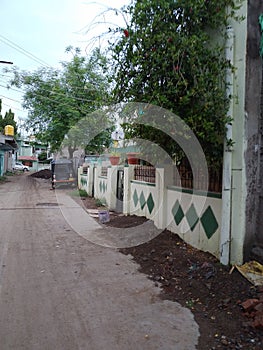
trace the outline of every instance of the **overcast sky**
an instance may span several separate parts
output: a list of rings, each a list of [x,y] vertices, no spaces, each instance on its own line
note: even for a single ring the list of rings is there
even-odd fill
[[[97,40],[92,39],[106,31],[109,25],[99,26],[95,22],[111,22],[115,24],[124,25],[124,22],[121,16],[116,16],[113,11],[107,11],[104,16],[96,17],[104,12],[111,7],[119,9],[124,5],[131,2],[128,0],[103,0],[95,1],[73,0],[0,0],[1,9],[0,52],[0,60],[11,61],[20,69],[32,71],[45,64],[54,67],[58,67],[60,62],[70,59],[70,56],[65,54],[65,48],[70,45],[80,47],[84,53],[90,51],[92,45],[101,43]],[[3,68],[8,66],[0,64],[0,97],[3,103],[2,108],[2,116],[10,107],[15,113],[16,119],[25,118],[27,114],[22,108],[20,102],[23,94],[16,91],[8,90],[5,88],[8,77],[3,72]],[[90,29],[87,34],[88,27]]]

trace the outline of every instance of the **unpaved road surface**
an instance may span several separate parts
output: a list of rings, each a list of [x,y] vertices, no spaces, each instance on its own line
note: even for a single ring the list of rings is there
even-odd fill
[[[62,206],[68,206],[66,210],[71,211],[71,201],[58,205],[55,191],[50,191],[50,183],[46,180],[34,179],[26,174],[10,177],[10,182],[0,185],[0,350],[117,350],[138,349],[189,350],[194,349],[198,341],[199,331],[190,311],[171,301],[164,301],[159,298],[159,289],[144,275],[138,272],[138,267],[129,257],[122,254],[116,249],[103,247],[93,243],[73,230],[63,215]],[[75,219],[83,209],[72,206]],[[87,233],[91,235],[92,225],[87,228]]]

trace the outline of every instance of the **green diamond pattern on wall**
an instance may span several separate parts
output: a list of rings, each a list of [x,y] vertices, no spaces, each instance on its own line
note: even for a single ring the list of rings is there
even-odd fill
[[[177,200],[172,209],[172,213],[175,221],[177,225],[179,225],[183,218],[184,217],[184,213],[178,200]]]
[[[151,192],[150,195],[148,197],[147,202],[147,206],[150,213],[151,214],[154,207],[154,202]]]
[[[87,180],[83,178],[80,179],[81,185],[87,185]]]
[[[186,214],[186,218],[191,230],[192,231],[193,231],[197,224],[199,220],[199,218],[197,214],[196,210],[193,203],[192,203]]]
[[[139,200],[138,195],[136,189],[135,190],[133,194],[133,201],[136,208],[137,205]]]
[[[141,209],[142,211],[144,207],[145,207],[146,203],[145,197],[143,193],[144,192],[141,192],[139,200]]]
[[[107,186],[104,181],[100,181],[99,186],[100,192],[106,193],[104,192],[107,190]]]
[[[203,214],[201,218],[201,222],[205,231],[207,237],[210,239],[216,231],[218,227],[219,226],[215,216],[210,206],[208,206],[208,207]]]

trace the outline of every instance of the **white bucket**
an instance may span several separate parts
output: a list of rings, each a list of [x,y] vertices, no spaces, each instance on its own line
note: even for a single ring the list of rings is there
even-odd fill
[[[109,211],[105,210],[101,211],[98,212],[99,220],[102,223],[106,223],[110,221],[110,218]]]

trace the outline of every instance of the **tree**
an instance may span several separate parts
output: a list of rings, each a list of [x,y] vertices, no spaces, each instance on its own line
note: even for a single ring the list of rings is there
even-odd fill
[[[9,108],[9,111],[5,113],[5,115],[3,119],[1,112],[2,108],[2,101],[0,98],[0,131],[3,132],[6,125],[10,125],[14,127],[14,133],[16,136],[17,132],[17,124],[14,118],[15,116],[15,114]]]
[[[80,50],[68,47],[66,51],[73,54],[72,59],[68,62],[63,62],[61,70],[50,68],[42,68],[34,72],[20,72],[15,68],[13,69],[14,77],[10,83],[25,90],[23,107],[29,110],[27,124],[28,128],[31,128],[38,139],[45,142],[50,142],[53,151],[59,149],[68,132],[73,128],[75,124],[83,118],[91,118],[89,126],[96,125],[97,121],[92,116],[92,112],[107,103],[108,99],[108,88],[106,72],[106,59],[98,49],[94,50],[90,57],[81,56]],[[69,141],[64,143],[68,148],[70,159],[73,155],[73,152],[77,149],[79,142],[77,135],[74,139],[70,138]]]
[[[46,151],[42,151],[38,156],[38,160],[42,162],[48,161],[47,160],[47,152]]]
[[[114,89],[114,97],[117,102],[126,101],[144,102],[162,107],[174,113],[184,120],[196,135],[203,148],[209,163],[221,167],[223,144],[226,126],[230,119],[227,113],[229,101],[232,96],[226,96],[226,69],[232,68],[224,56],[225,29],[230,17],[235,17],[236,1],[232,0],[204,0],[200,1],[192,0],[136,0],[122,10],[131,19],[126,28],[115,28],[115,32],[120,38],[111,45],[112,58],[114,63],[116,82]],[[128,122],[124,125],[127,136],[134,137],[146,138],[160,145],[172,156],[179,153],[178,146],[162,133],[155,129],[140,125],[136,121],[132,124]]]

